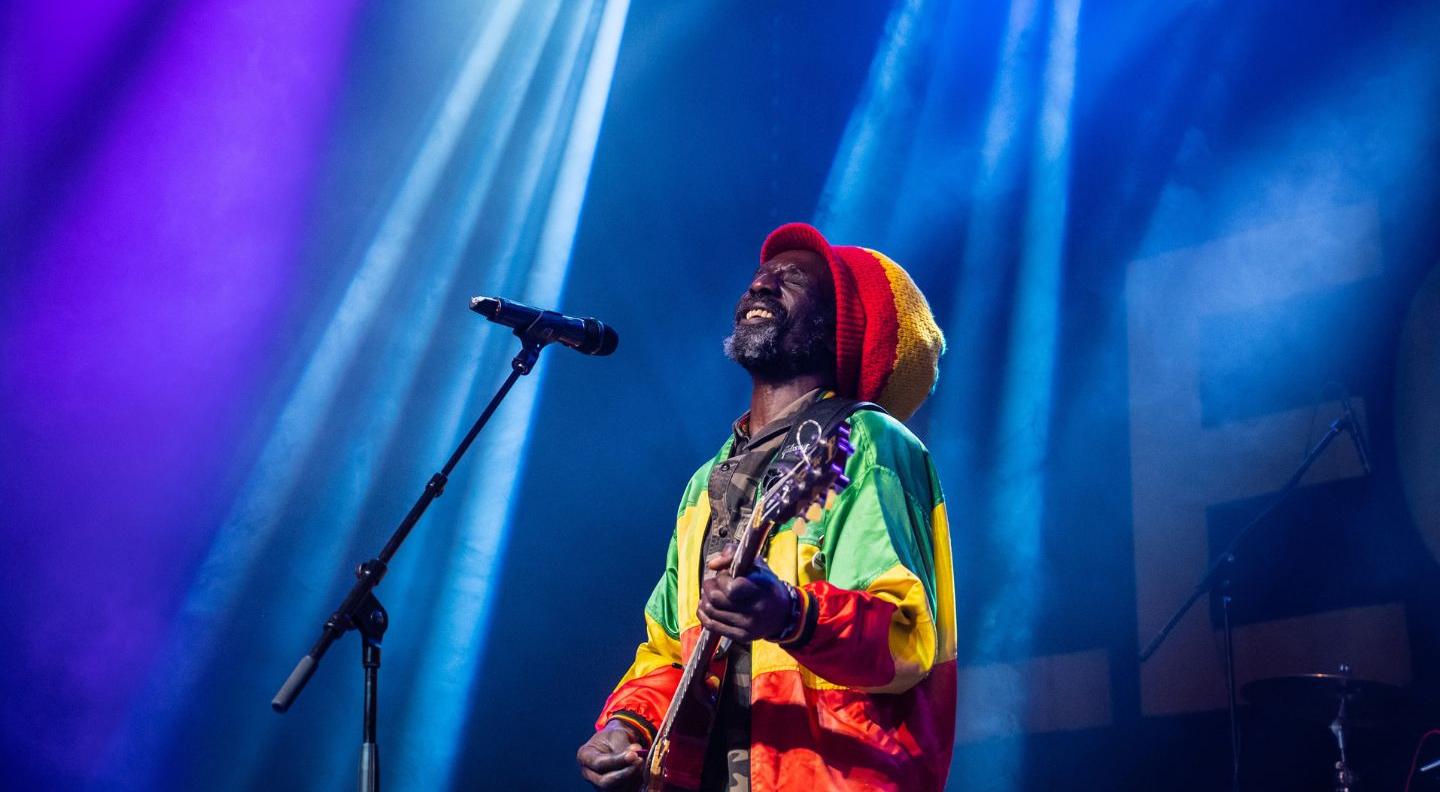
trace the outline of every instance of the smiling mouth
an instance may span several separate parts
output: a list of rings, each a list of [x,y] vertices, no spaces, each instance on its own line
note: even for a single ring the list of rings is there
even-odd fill
[[[758,325],[773,322],[781,322],[785,321],[787,314],[782,304],[763,297],[759,299],[751,300],[738,306],[734,320],[737,325]]]

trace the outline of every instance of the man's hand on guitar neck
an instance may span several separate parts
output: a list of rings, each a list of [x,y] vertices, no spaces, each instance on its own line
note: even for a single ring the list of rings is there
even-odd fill
[[[755,559],[754,567],[748,575],[734,578],[728,570],[734,554],[732,545],[707,561],[707,569],[715,572],[701,583],[698,613],[701,624],[715,633],[735,641],[748,642],[764,638],[771,638],[789,630],[793,613],[794,595],[787,584],[777,578],[762,558]]]
[[[635,789],[640,779],[640,769],[643,763],[644,748],[630,729],[617,721],[612,720],[594,734],[577,752],[577,761],[581,768],[583,777],[597,789],[610,791]]]

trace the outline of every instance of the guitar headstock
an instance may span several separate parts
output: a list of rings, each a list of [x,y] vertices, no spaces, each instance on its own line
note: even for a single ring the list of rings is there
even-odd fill
[[[844,472],[845,465],[853,451],[849,438],[850,431],[848,425],[840,424],[828,435],[822,437],[820,424],[812,420],[802,425],[797,433],[801,460],[782,477],[766,495],[761,515],[766,520],[778,525],[795,516],[809,513],[814,508],[822,507],[850,483]]]

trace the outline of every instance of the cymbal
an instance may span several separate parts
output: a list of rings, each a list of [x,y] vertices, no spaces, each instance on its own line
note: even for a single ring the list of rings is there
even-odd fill
[[[1267,678],[1252,681],[1241,688],[1243,696],[1259,709],[1293,716],[1302,719],[1329,722],[1337,714],[1342,698],[1346,701],[1347,718],[1358,721],[1376,719],[1390,714],[1404,702],[1403,690],[1395,685],[1378,681],[1359,679],[1347,675],[1316,673]]]

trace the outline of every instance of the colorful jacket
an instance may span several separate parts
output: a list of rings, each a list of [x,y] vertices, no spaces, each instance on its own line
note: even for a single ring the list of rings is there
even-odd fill
[[[914,792],[942,789],[949,769],[954,730],[956,633],[948,521],[940,486],[927,450],[904,425],[881,412],[857,412],[850,419],[853,454],[845,469],[851,482],[826,510],[821,520],[797,529],[795,520],[776,529],[765,558],[779,577],[801,588],[806,625],[798,639],[784,647],[762,639],[752,645],[751,783],[753,792],[784,790],[900,790]],[[617,717],[652,737],[664,717],[700,628],[697,613],[701,547],[710,510],[706,487],[712,466],[728,457],[733,438],[690,479],[680,506],[664,572],[645,608],[647,638],[637,649],[635,661],[605,703],[595,728]]]

